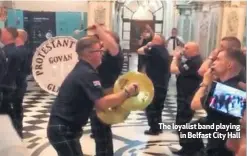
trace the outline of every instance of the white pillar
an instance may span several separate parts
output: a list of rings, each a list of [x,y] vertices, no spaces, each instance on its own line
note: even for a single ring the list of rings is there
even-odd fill
[[[174,1],[168,0],[167,0],[163,2],[164,4],[164,10],[165,8],[164,12],[165,16],[164,17],[165,19],[163,21],[163,35],[167,37],[170,36],[171,32],[171,29],[177,25],[174,25],[175,21],[174,13],[176,8],[174,6]]]

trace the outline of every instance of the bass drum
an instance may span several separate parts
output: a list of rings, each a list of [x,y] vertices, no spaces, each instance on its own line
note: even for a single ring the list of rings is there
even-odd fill
[[[65,78],[71,71],[74,67],[75,65],[78,61],[78,57],[76,52],[75,51],[77,40],[71,37],[67,37],[59,36],[57,37],[52,37],[50,38],[39,46],[34,54],[32,62],[32,70],[33,76],[35,80],[42,89],[51,94],[56,95],[57,95],[60,87]]]

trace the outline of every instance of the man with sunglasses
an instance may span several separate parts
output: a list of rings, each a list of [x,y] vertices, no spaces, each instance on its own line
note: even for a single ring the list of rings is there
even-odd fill
[[[58,156],[83,156],[83,152],[82,152],[79,139],[82,137],[83,132],[82,127],[86,125],[89,117],[91,114],[94,107],[98,109],[104,110],[110,107],[115,107],[123,103],[127,99],[138,94],[138,88],[137,84],[131,84],[126,86],[124,90],[117,93],[104,96],[103,90],[97,70],[98,66],[101,64],[102,58],[102,52],[98,38],[92,37],[84,37],[78,41],[76,47],[76,51],[78,55],[79,61],[65,79],[61,86],[59,93],[52,106],[47,131],[47,135],[50,142],[57,152]]]
[[[112,32],[104,30],[102,27],[99,27],[94,30],[95,33],[98,37],[102,43],[102,44],[104,51],[101,65],[97,68],[99,73],[100,80],[105,94],[109,94],[113,92],[113,87],[115,82],[121,73],[123,65],[124,58],[119,45],[119,39],[118,35]],[[91,137],[95,139],[96,149],[96,156],[113,156],[113,144],[111,126],[103,123],[99,120],[96,114],[96,111],[94,110],[91,116],[91,123],[92,133]]]

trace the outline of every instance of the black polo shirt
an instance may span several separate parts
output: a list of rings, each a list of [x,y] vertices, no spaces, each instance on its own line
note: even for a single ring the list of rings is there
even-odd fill
[[[30,64],[32,63],[30,63],[31,61],[29,55],[30,57],[30,54],[26,47],[23,45],[19,46],[17,46],[17,50],[19,54],[20,58],[20,63],[19,72],[17,76],[17,86],[18,86],[25,82],[26,80],[27,75],[30,73],[31,69]]]
[[[148,59],[146,55],[138,55],[138,62],[142,64],[143,65],[145,65],[147,60]],[[145,39],[143,39],[143,41],[140,47],[142,47],[146,45],[147,45],[147,43],[151,42],[153,38],[153,36],[151,36]]]
[[[169,55],[167,50],[164,46],[160,45],[154,45],[150,50],[146,49],[145,51],[145,55],[147,56],[146,68],[146,72],[147,76],[151,79],[154,85],[154,87],[163,88],[167,89],[170,73]]]
[[[3,46],[3,49],[6,55],[7,61],[7,72],[4,78],[3,79],[3,84],[10,87],[14,87],[16,86],[16,82],[15,82],[17,77],[20,65],[20,61],[21,59],[16,47],[14,43]]]
[[[75,128],[80,128],[86,124],[94,106],[94,102],[99,99],[103,97],[103,91],[101,87],[101,83],[96,70],[88,63],[82,60],[80,60],[76,65],[72,71],[68,74],[61,86],[57,97],[51,109],[50,122],[52,124],[59,122],[61,122]]]
[[[108,51],[105,52],[103,56],[101,65],[98,68],[99,75],[103,88],[108,88],[113,87],[114,84],[117,79],[118,78],[122,71],[124,59],[123,53],[121,51],[121,47],[119,47],[119,53],[115,56],[110,55]]]
[[[146,45],[148,43],[152,41],[153,37],[154,36],[151,36],[147,38],[145,40],[144,38],[141,46],[141,47]]]
[[[202,80],[202,78],[198,73],[198,71],[202,63],[202,59],[201,59],[200,55],[198,55],[191,58],[190,58],[184,62],[180,61],[180,63],[178,66],[180,73],[177,77],[177,89],[178,95],[181,94],[186,96],[190,96],[194,95],[195,92],[200,84]]]
[[[217,121],[222,123],[223,124],[235,123],[235,124],[239,123],[239,119],[237,119],[234,117],[227,115],[223,113],[218,112],[215,110],[213,110],[209,108],[209,104],[206,104],[205,101],[207,97],[208,96],[204,96],[201,100],[201,102],[203,105],[203,106],[207,113],[207,118],[208,120],[213,122],[217,122]],[[224,84],[238,89],[242,89],[240,88],[239,88],[238,83],[240,82],[241,78],[240,76],[235,76],[237,77],[234,77],[226,81],[222,82],[219,80],[217,81]]]
[[[246,68],[243,68],[240,73],[239,76],[241,80],[241,82],[247,83],[246,82]]]
[[[2,84],[3,78],[4,78],[7,71],[7,60],[6,55],[2,48],[0,48],[0,84]]]

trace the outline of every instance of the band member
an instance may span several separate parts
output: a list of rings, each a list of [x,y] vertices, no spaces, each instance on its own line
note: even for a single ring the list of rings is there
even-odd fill
[[[17,128],[17,130],[20,136],[22,137],[22,131],[23,127],[22,123],[23,119],[23,111],[22,104],[23,100],[27,87],[27,82],[26,78],[28,74],[29,75],[31,70],[30,67],[30,63],[31,61],[29,57],[30,56],[29,52],[25,46],[25,42],[27,41],[27,33],[23,30],[18,30],[18,36],[15,43],[19,54],[21,59],[19,70],[16,81],[16,92],[14,97],[15,113]]]
[[[18,131],[18,123],[16,122],[15,113],[15,106],[13,103],[13,98],[16,88],[16,81],[19,70],[20,64],[20,58],[19,54],[15,45],[15,39],[17,38],[18,34],[17,29],[13,28],[4,28],[0,31],[2,32],[1,39],[1,41],[4,45],[3,49],[6,55],[7,59],[7,70],[6,74],[3,79],[3,86],[2,84],[3,90],[3,99],[0,110],[1,113],[7,114],[11,117],[13,124],[17,131]]]
[[[163,122],[162,121],[162,111],[164,107],[164,102],[166,98],[170,72],[169,67],[169,55],[167,49],[165,48],[164,41],[163,37],[159,35],[155,34],[153,38],[152,42],[150,42],[145,46],[137,50],[138,54],[147,56],[146,71],[147,76],[150,78],[154,85],[155,93],[155,94],[154,98],[152,102],[146,109],[146,113],[148,121],[148,125],[150,126],[150,129],[145,131],[144,133],[150,135],[157,135],[161,133],[162,131],[159,127],[159,123]]]
[[[7,71],[7,60],[6,55],[1,46],[0,51],[0,93],[2,93],[2,82],[5,75]],[[2,97],[0,97],[0,102],[2,102]],[[1,28],[0,30],[0,37],[1,35]],[[1,41],[0,44],[2,44]],[[1,105],[0,107],[1,109]]]
[[[204,61],[202,65],[198,71],[198,72],[202,77],[204,74],[208,69],[211,65],[213,61],[217,58],[218,53],[222,50],[225,50],[230,48],[235,49],[241,49],[241,43],[239,39],[233,36],[229,36],[222,38],[222,39],[220,43],[220,47],[213,50],[206,61]],[[241,82],[246,82],[246,68],[243,68],[241,72],[240,71]],[[239,52],[243,52],[244,54],[244,50],[242,51],[236,51]]]
[[[138,94],[138,88],[137,84],[131,84],[126,86],[124,90],[117,93],[104,96],[103,91],[97,71],[98,66],[101,64],[102,58],[102,52],[100,44],[97,38],[88,36],[81,39],[77,42],[76,47],[76,51],[78,55],[79,61],[65,79],[62,84],[59,93],[52,106],[51,111],[50,117],[47,130],[47,135],[50,142],[57,152],[59,156],[83,156],[83,152],[82,152],[79,139],[81,138],[82,134],[82,127],[86,125],[89,117],[91,115],[93,108],[104,110],[111,107],[115,107],[120,105],[128,98]]]
[[[197,72],[200,67],[202,63],[202,59],[201,59],[199,51],[199,47],[196,43],[192,42],[187,42],[189,43],[185,44],[184,49],[182,53],[178,51],[174,54],[173,60],[170,67],[171,72],[177,75],[177,106],[176,125],[185,125],[185,124],[190,122],[194,114],[195,113],[191,110],[190,105],[191,101],[196,90],[199,86],[201,82],[202,78],[201,77]],[[182,149],[178,151],[173,151],[175,155],[176,154],[180,155],[187,154],[189,150],[192,150],[186,148],[186,143],[187,139],[185,138],[180,138],[179,136],[179,142],[182,147]],[[183,55],[188,59],[184,62],[181,62],[181,56]],[[178,134],[183,133],[183,130],[179,131],[178,130]]]
[[[173,56],[173,52],[175,51],[178,46],[181,47],[185,46],[184,45],[184,42],[182,38],[183,37],[178,36],[178,32],[177,28],[173,28],[171,32],[171,36],[168,38],[166,42],[167,46],[170,56]]]
[[[219,82],[231,87],[241,89],[238,85],[240,78],[239,74],[244,65],[246,67],[246,59],[244,55],[239,50],[228,48],[228,49],[220,51],[217,56],[217,59],[213,63],[211,67],[207,71],[204,75],[202,82],[199,88],[194,96],[192,101],[191,106],[193,110],[203,109],[207,112],[207,116],[201,120],[201,119],[190,124],[210,125],[214,124],[215,125],[239,125],[239,119],[228,114],[218,112],[209,108],[206,100],[208,94],[208,90],[211,85],[213,81]],[[225,143],[226,145],[227,138],[221,139],[223,138],[208,138],[208,142],[205,151],[205,155],[223,156],[233,156],[234,154],[227,149]],[[223,129],[219,130],[213,129],[209,130],[207,129],[201,130],[203,129],[194,129],[192,130],[187,130],[194,134],[199,131],[205,134],[212,133],[212,134],[216,132],[225,135],[229,132],[234,131],[234,129],[228,130],[230,129]],[[202,139],[200,138],[197,139],[193,138],[188,142],[187,146],[194,149],[201,146],[203,149],[204,145]],[[202,153],[198,153],[199,155]]]
[[[119,45],[119,37],[114,33],[109,31],[105,31],[102,27],[96,27],[95,32],[98,37],[103,44],[103,46],[105,50],[103,54],[102,61],[101,65],[97,68],[99,73],[99,77],[101,82],[102,87],[104,90],[105,94],[107,94],[112,93],[114,84],[117,79],[121,73],[123,65],[124,58]],[[96,114],[96,111],[94,109],[91,119],[92,135],[95,139],[96,147],[96,155],[99,156],[113,156],[113,143],[112,136],[111,125],[107,125],[101,122],[98,118]]]
[[[140,37],[139,43],[138,41],[140,47],[142,47],[146,45],[147,43],[151,42],[153,37],[154,33],[151,27],[147,24],[146,26],[145,24],[145,28]],[[139,72],[143,72],[145,70],[145,66],[147,58],[145,55],[138,55],[138,70]]]

